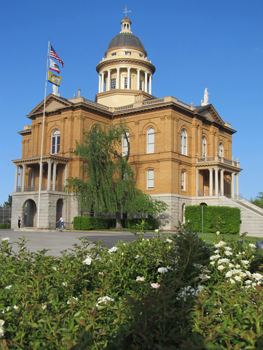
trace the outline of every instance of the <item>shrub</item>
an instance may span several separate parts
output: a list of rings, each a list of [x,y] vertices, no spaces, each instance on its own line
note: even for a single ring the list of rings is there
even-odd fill
[[[217,231],[224,233],[235,234],[239,232],[240,228],[241,213],[239,208],[226,207],[216,206],[186,206],[185,211],[185,218],[187,223],[188,219],[191,223],[191,228],[196,232],[202,232],[202,209],[203,211],[203,233],[214,233]]]
[[[157,219],[153,218],[143,218],[145,219],[137,218],[128,218],[122,220],[122,224],[124,228],[133,229],[137,229],[140,224],[142,223],[142,219],[144,222],[144,230],[154,230],[158,228],[158,223]]]
[[[1,224],[0,225],[0,229],[10,229],[11,228],[11,224],[9,223],[3,223]]]

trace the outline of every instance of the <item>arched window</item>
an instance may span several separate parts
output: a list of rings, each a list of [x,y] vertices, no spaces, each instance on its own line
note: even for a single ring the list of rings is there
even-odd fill
[[[221,143],[219,143],[219,152],[218,153],[220,157],[223,157],[224,156],[223,149],[223,144]]]
[[[202,140],[202,157],[206,157],[207,155],[207,150],[206,139],[203,135]]]
[[[125,136],[126,135],[123,135],[122,142],[122,155],[125,156],[128,154],[129,138],[129,132],[126,132],[127,139]]]
[[[154,130],[153,128],[149,128],[147,131],[147,153],[154,153]]]
[[[155,170],[151,169],[147,171],[147,189],[153,189],[154,187],[154,171]]]
[[[187,155],[187,134],[185,129],[182,129],[181,132],[181,138],[180,142],[181,150],[181,154],[186,155]]]
[[[52,134],[51,141],[51,154],[54,154],[59,153],[60,149],[60,131],[58,130],[54,130]]]

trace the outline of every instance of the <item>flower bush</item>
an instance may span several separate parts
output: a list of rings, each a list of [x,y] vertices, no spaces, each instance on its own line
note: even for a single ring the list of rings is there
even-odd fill
[[[159,232],[155,232],[153,239],[145,239],[142,234],[136,241],[127,244],[120,242],[110,249],[103,247],[102,241],[94,242],[83,240],[71,250],[61,252],[61,257],[46,256],[47,249],[31,254],[26,248],[24,238],[17,243],[21,249],[17,254],[12,250],[12,246],[7,236],[0,245],[0,262],[3,267],[0,277],[0,349],[55,349],[129,349],[134,350],[153,349],[258,349],[261,345],[263,316],[261,303],[262,297],[261,285],[262,277],[260,270],[262,258],[253,245],[242,250],[242,244],[236,243],[227,244],[223,241],[216,241],[214,246],[210,249],[197,235],[180,233],[174,236],[163,237]]]

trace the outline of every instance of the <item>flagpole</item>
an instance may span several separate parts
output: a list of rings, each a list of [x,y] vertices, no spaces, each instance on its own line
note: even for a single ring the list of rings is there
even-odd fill
[[[40,228],[40,198],[42,186],[43,168],[42,157],[43,159],[43,151],[44,135],[45,117],[46,97],[47,86],[48,72],[48,62],[50,54],[50,38],[48,41],[47,64],[46,71],[45,89],[43,114],[42,127],[41,147],[40,165],[39,184],[38,203],[38,212],[37,223],[37,227]]]

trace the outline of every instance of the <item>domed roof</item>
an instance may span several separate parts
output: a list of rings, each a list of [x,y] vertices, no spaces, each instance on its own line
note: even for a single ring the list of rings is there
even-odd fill
[[[108,46],[108,50],[114,47],[127,46],[139,48],[144,51],[145,51],[145,49],[142,43],[138,37],[131,33],[120,33],[114,37],[110,42]]]

